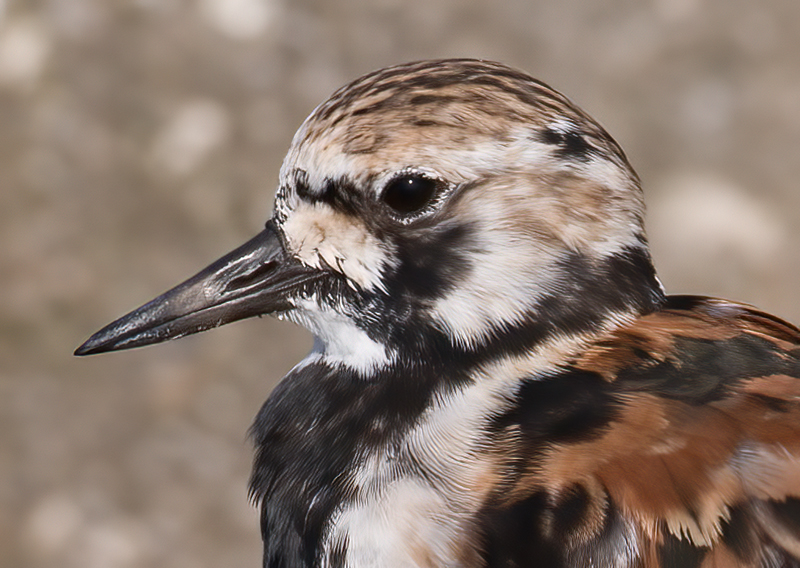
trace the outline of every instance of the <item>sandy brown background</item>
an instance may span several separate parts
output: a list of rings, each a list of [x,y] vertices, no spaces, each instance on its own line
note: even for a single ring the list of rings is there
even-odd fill
[[[244,433],[273,384],[311,347],[305,332],[269,319],[248,321],[174,343],[109,356],[75,359],[70,352],[93,331],[187,276],[257,232],[269,215],[278,167],[293,132],[307,113],[336,87],[373,68],[414,59],[448,56],[472,56],[506,61],[556,86],[600,120],[625,148],[642,177],[650,206],[650,236],[662,278],[669,291],[720,295],[748,301],[800,323],[800,3],[795,0],[500,1],[394,0],[325,2],[310,0],[0,0],[0,566],[17,568],[252,567],[261,563],[257,518],[245,497],[251,451]]]

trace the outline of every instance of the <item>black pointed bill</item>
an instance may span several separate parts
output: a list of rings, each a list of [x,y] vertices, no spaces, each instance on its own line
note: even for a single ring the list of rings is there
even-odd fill
[[[88,355],[149,345],[199,332],[245,318],[286,310],[292,307],[288,300],[291,293],[321,275],[320,271],[304,266],[287,253],[273,224],[269,222],[265,230],[243,245],[218,260],[194,276],[146,304],[113,322],[96,333],[75,351],[75,355]]]

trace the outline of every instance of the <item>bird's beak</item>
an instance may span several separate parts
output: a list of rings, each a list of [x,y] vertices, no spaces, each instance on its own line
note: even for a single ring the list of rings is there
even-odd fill
[[[157,343],[199,332],[241,319],[286,310],[292,307],[288,299],[292,292],[319,276],[320,272],[303,265],[286,252],[274,224],[270,221],[262,232],[246,243],[218,260],[194,276],[146,304],[113,322],[93,335],[75,351],[75,355],[87,355],[131,348]]]

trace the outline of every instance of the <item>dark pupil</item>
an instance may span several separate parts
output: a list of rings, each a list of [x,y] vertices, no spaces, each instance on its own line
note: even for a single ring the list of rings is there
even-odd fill
[[[437,185],[436,181],[419,175],[405,175],[392,180],[387,186],[383,194],[382,198],[391,208],[400,213],[406,214],[418,211],[430,202],[435,193]]]

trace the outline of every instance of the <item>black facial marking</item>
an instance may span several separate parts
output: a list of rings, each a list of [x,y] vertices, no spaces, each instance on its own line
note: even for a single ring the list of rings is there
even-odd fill
[[[363,316],[363,328],[374,338],[411,354],[430,352],[432,357],[457,363],[459,367],[476,365],[506,356],[523,354],[555,333],[579,333],[597,331],[607,314],[634,311],[644,314],[656,310],[664,300],[646,251],[637,248],[628,250],[597,264],[576,253],[564,258],[560,269],[571,276],[550,295],[543,297],[532,312],[520,315],[520,322],[513,324],[500,324],[489,330],[485,339],[470,346],[452,344],[451,340],[426,317],[426,310],[432,301],[443,297],[472,269],[465,252],[477,245],[470,226],[455,225],[445,230],[429,228],[429,234],[418,234],[411,238],[398,237],[396,241],[400,263],[395,273],[387,276],[387,293],[367,297],[357,312]],[[381,314],[372,319],[369,314]]]
[[[575,281],[546,302],[546,306],[522,323],[495,330],[482,346],[453,345],[448,336],[427,318],[417,302],[429,302],[471,268],[458,251],[470,250],[472,235],[469,227],[455,225],[444,231],[441,224],[423,227],[413,241],[399,241],[400,261],[397,277],[388,281],[388,294],[354,291],[334,274],[328,284],[318,283],[313,291],[324,297],[343,297],[355,309],[357,324],[372,337],[398,352],[395,363],[365,379],[346,367],[331,367],[321,362],[307,365],[285,377],[264,405],[251,431],[257,450],[251,485],[253,494],[260,503],[266,565],[296,567],[311,563],[320,553],[322,536],[333,511],[355,497],[344,472],[353,471],[364,454],[393,443],[394,438],[415,423],[433,399],[469,384],[472,368],[504,355],[525,352],[557,330],[592,330],[608,311],[637,306],[642,313],[656,308],[661,299],[650,278],[649,261],[644,251],[633,249],[598,266],[578,257],[564,260]],[[497,420],[499,429],[502,421],[518,423],[526,439],[534,444],[543,437],[562,441],[588,439],[616,413],[616,406],[597,378],[568,369],[559,380],[526,381],[521,393],[522,405]],[[548,559],[548,566],[564,565],[557,543],[536,536],[542,524],[540,497],[534,497],[497,517],[496,531],[486,549],[490,565],[502,565],[506,558]],[[561,511],[560,522],[568,523],[570,507]]]
[[[346,178],[336,179],[326,178],[320,188],[313,188],[309,185],[307,173],[302,170],[296,170],[294,177],[294,188],[297,196],[309,203],[325,203],[336,211],[351,215],[356,215],[362,205],[361,195],[352,181]]]
[[[570,159],[585,160],[592,153],[593,149],[582,134],[574,130],[565,130],[561,131],[548,128],[541,132],[541,141],[547,144],[558,146],[558,155],[564,159]]]
[[[341,181],[337,182],[330,178],[326,178],[324,181],[323,189],[321,193],[321,198],[322,200],[331,204],[335,204],[337,196],[337,193],[341,193],[346,183]]]
[[[474,236],[472,229],[467,225],[459,224],[450,227],[443,231],[432,231],[426,234],[417,235],[412,239],[398,239],[399,266],[396,273],[391,277],[388,288],[391,294],[395,294],[399,297],[412,298],[416,301],[428,301],[442,298],[464,279],[471,268],[471,264],[465,254],[469,249]]]
[[[300,197],[307,200],[313,200],[315,197],[311,190],[308,179],[308,175],[306,171],[301,169],[295,169],[292,173],[292,181],[296,194]]]

